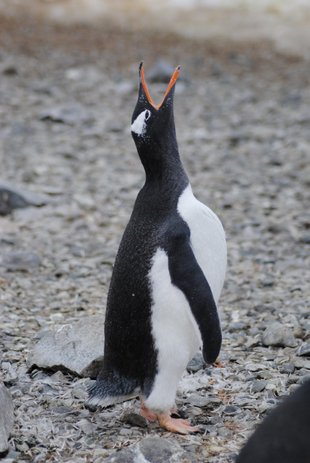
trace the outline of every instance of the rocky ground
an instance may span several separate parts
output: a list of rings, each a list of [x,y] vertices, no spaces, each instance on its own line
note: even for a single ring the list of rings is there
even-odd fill
[[[310,376],[309,264],[310,224],[309,209],[310,163],[309,63],[295,57],[276,54],[268,42],[256,43],[201,42],[156,32],[141,33],[111,27],[56,27],[26,18],[0,20],[1,180],[31,193],[34,206],[16,209],[0,218],[0,357],[3,381],[12,394],[15,410],[15,421],[10,440],[10,452],[3,462],[131,462],[140,454],[139,461],[231,463],[248,435],[277,401]],[[61,324],[78,321],[87,316],[103,314],[113,262],[121,235],[144,177],[130,134],[129,125],[137,94],[137,68],[142,57],[148,69],[160,57],[174,65],[182,63],[184,80],[178,83],[175,101],[176,122],[180,150],[196,195],[219,214],[227,233],[229,265],[221,303],[223,318],[222,368],[205,368],[198,358],[183,378],[178,395],[178,407],[203,430],[197,435],[184,437],[167,433],[137,418],[138,402],[132,401],[93,414],[83,407],[88,380],[65,372],[28,371],[27,361],[40,331]],[[159,96],[163,85],[153,82],[151,91]]]

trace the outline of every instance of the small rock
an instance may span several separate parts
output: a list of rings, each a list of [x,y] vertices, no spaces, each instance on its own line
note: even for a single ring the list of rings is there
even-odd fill
[[[210,402],[210,398],[202,396],[198,394],[191,394],[188,398],[188,403],[189,403],[194,406],[201,408],[206,407]]]
[[[136,453],[134,448],[130,447],[131,448],[126,448],[119,451],[114,454],[113,454],[108,458],[105,461],[108,463],[137,463],[137,462]],[[144,460],[140,460],[140,461],[144,463],[146,461]]]
[[[297,343],[295,338],[291,330],[287,327],[278,322],[274,322],[269,326],[268,326],[262,336],[263,345],[268,346],[294,347],[296,347]]]
[[[302,343],[297,350],[296,355],[301,356],[310,356],[310,343]]]
[[[4,255],[0,261],[0,266],[4,267],[10,271],[21,271],[26,272],[32,269],[39,267],[41,264],[41,260],[36,254],[31,251],[27,251],[17,250]]]
[[[77,375],[95,377],[98,371],[98,363],[94,362],[99,358],[102,358],[102,353],[104,349],[104,318],[100,316],[93,316],[83,318],[77,322],[66,325],[62,325],[52,330],[43,331],[39,334],[40,338],[29,357],[28,364],[30,368],[37,367],[45,369],[59,370],[65,370]],[[92,362],[96,365],[96,369],[95,376],[91,367]]]
[[[281,365],[280,369],[280,373],[285,374],[292,374],[294,372],[295,368],[294,364],[292,363],[286,363],[282,365]]]
[[[89,435],[94,434],[96,431],[96,426],[88,420],[84,418],[77,422],[77,425],[81,430],[84,434]]]
[[[232,405],[228,405],[224,408],[223,412],[225,415],[232,416],[240,413],[240,409]]]
[[[202,369],[204,369],[205,365],[205,363],[203,357],[200,353],[197,353],[193,358],[188,364],[187,367],[187,371],[190,372],[194,373]]]
[[[3,375],[3,379],[6,384],[14,384],[18,378],[16,370],[12,365],[10,362],[2,362],[2,366],[1,364]]]
[[[14,417],[13,412],[13,403],[11,395],[2,382],[0,384],[0,459],[2,454],[6,454],[9,448],[8,440],[13,426]]]
[[[6,188],[4,188],[0,186],[0,215],[5,216],[3,215],[7,215],[12,212],[13,209],[19,208],[23,208],[29,206],[29,203],[21,196],[17,193],[13,191]]]
[[[258,392],[262,392],[265,388],[267,384],[267,381],[265,380],[253,380],[255,381],[251,382],[250,387],[251,392],[258,393]]]
[[[148,426],[147,423],[146,419],[142,416],[136,413],[129,412],[131,413],[127,413],[122,417],[121,421],[128,424],[132,426],[136,426],[138,427],[145,428]]]

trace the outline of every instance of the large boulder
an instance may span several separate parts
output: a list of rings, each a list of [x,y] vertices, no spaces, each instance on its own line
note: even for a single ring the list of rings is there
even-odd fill
[[[28,364],[31,369],[36,367],[55,371],[57,370],[68,371],[79,376],[96,378],[98,370],[103,358],[104,342],[104,317],[100,316],[90,316],[73,323],[58,326],[52,329],[42,331],[38,336],[39,340],[34,346],[32,351],[28,359]]]

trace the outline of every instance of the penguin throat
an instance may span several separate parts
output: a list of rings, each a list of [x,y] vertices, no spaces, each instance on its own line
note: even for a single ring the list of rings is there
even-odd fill
[[[137,149],[146,174],[146,182],[166,183],[169,179],[182,177],[186,175],[179,156],[177,145],[156,147],[157,149],[152,145],[142,147],[144,149]]]

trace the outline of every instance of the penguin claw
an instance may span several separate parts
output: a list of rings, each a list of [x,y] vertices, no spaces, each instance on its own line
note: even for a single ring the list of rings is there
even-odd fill
[[[165,414],[158,414],[157,416],[160,426],[168,431],[185,435],[193,433],[199,432],[199,428],[194,426],[191,426],[189,422],[186,420],[173,418],[167,413],[163,413]]]

